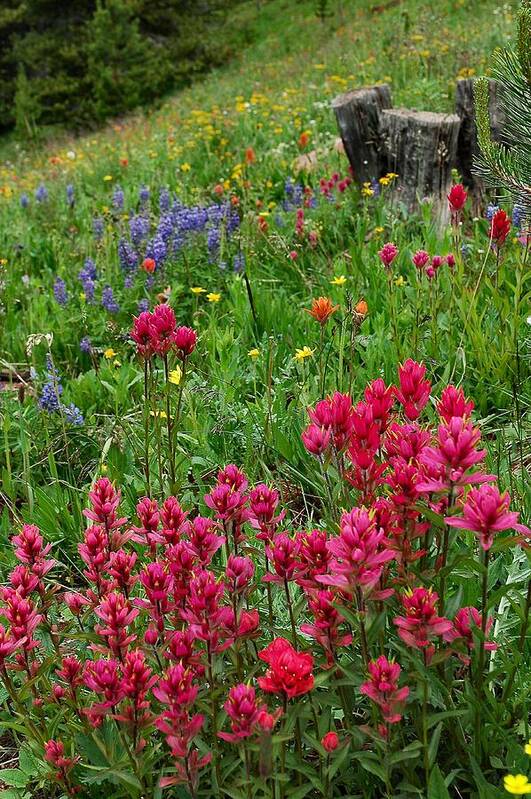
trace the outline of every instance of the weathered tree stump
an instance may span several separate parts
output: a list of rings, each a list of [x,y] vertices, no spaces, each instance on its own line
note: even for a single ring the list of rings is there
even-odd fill
[[[461,124],[458,140],[456,165],[462,178],[463,182],[472,193],[476,202],[484,199],[485,190],[482,181],[473,171],[473,163],[479,152],[475,119],[474,96],[474,78],[458,80],[456,87],[456,113],[461,120]],[[499,98],[501,90],[496,80],[489,80],[489,109],[492,135],[494,140],[501,141],[504,121]]]
[[[397,173],[398,179],[393,185],[393,194],[411,212],[418,207],[419,201],[426,197],[433,198],[436,215],[441,224],[447,220],[448,206],[446,197],[451,185],[451,171],[455,164],[460,121],[459,116],[404,109],[387,109],[382,111],[381,128],[388,170]]]
[[[345,150],[353,171],[355,179],[361,183],[380,177],[385,170],[380,127],[382,109],[389,109],[392,105],[390,87],[386,83],[349,92],[335,98],[332,104]]]

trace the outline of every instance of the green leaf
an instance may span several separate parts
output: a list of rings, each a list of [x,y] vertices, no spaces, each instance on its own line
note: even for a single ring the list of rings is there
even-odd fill
[[[429,764],[431,768],[435,763],[437,755],[440,738],[443,727],[442,721],[437,724],[437,725],[432,733],[431,738],[428,749]]]
[[[386,780],[386,774],[384,769],[381,765],[376,755],[366,752],[356,752],[351,755],[352,757],[357,760],[364,769],[370,773],[380,778],[384,783]]]
[[[445,782],[438,765],[435,765],[430,776],[428,788],[428,799],[451,799]]]
[[[28,776],[24,772],[19,769],[4,769],[0,771],[0,781],[11,787],[24,788],[29,781]]]

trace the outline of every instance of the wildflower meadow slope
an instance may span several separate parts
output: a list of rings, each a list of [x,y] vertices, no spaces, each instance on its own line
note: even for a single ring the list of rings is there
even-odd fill
[[[0,419],[2,430],[0,517],[0,724],[2,728],[0,795],[7,799],[79,796],[89,799],[379,797],[496,797],[531,794],[529,710],[530,517],[530,227],[524,206],[492,196],[472,197],[457,173],[448,195],[449,224],[441,230],[428,198],[411,214],[397,200],[394,172],[358,185],[337,136],[330,101],[338,92],[376,81],[389,82],[396,104],[450,111],[455,78],[485,72],[492,49],[510,42],[518,4],[476,3],[331,4],[321,22],[313,3],[245,2],[235,11],[250,40],[231,65],[154,108],[85,137],[56,139],[30,148],[5,141],[0,191]]]

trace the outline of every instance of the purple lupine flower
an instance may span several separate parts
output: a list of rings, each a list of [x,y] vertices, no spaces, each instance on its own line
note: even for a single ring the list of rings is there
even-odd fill
[[[512,222],[515,228],[516,229],[520,229],[523,219],[524,215],[522,207],[517,204],[515,204],[513,208],[512,217]]]
[[[75,194],[74,187],[71,183],[66,186],[66,197],[68,206],[71,208],[74,206],[75,202]]]
[[[171,199],[169,190],[166,188],[161,188],[159,195],[159,208],[161,213],[165,213],[169,211]]]
[[[110,285],[106,285],[103,289],[102,293],[101,304],[105,310],[106,310],[110,313],[115,313],[119,311],[119,306],[114,297],[113,290]]]
[[[84,424],[84,419],[82,414],[79,408],[72,403],[67,406],[62,404],[62,410],[64,414],[66,420],[70,425],[75,426],[80,426]]]
[[[174,219],[172,214],[165,214],[161,216],[157,229],[157,233],[166,243],[170,239],[174,230]]]
[[[485,216],[488,221],[492,221],[492,219],[495,213],[499,210],[499,206],[493,204],[489,204],[486,209]]]
[[[141,208],[145,208],[149,201],[150,197],[150,193],[149,188],[145,186],[141,186],[139,192],[139,202]]]
[[[57,277],[54,283],[53,287],[53,291],[54,297],[57,303],[62,306],[66,306],[68,302],[69,298],[68,293],[66,287],[65,281],[59,277]]]
[[[233,258],[233,270],[235,273],[239,273],[243,271],[245,267],[245,254],[241,252],[236,254]]]
[[[93,232],[95,240],[99,242],[103,238],[104,230],[104,220],[100,217],[94,217],[93,222]]]
[[[157,234],[152,241],[152,249],[153,257],[156,262],[157,266],[161,265],[164,261],[166,257],[167,253],[167,247],[165,241],[161,235]]]
[[[142,313],[149,310],[149,301],[147,298],[143,298],[139,300],[138,305],[138,313]]]
[[[92,345],[89,337],[85,335],[80,341],[79,346],[82,353],[89,354],[92,352]]]
[[[379,196],[381,192],[381,188],[379,182],[379,181],[374,178],[371,180],[371,184],[370,188],[371,188],[373,192],[373,196],[375,197]]]
[[[118,184],[113,191],[112,199],[112,203],[113,207],[117,210],[122,210],[124,206],[124,193],[122,188]]]
[[[150,226],[149,219],[140,215],[137,215],[130,218],[129,223],[130,233],[133,244],[138,247],[141,243],[148,235]]]
[[[209,262],[212,263],[215,261],[219,251],[221,237],[221,233],[219,227],[213,227],[209,229],[207,236],[207,246],[209,254]]]
[[[58,412],[61,406],[60,397],[63,391],[59,374],[54,364],[49,352],[46,357],[46,380],[42,387],[38,402],[40,409],[49,413]]]
[[[95,283],[97,276],[96,267],[94,262],[91,258],[87,258],[82,269],[78,272],[78,278],[82,285],[86,301],[90,303],[94,300]]]
[[[132,273],[127,273],[124,279],[124,287],[125,289],[129,289],[133,286],[135,278],[135,275]]]
[[[38,187],[35,192],[35,196],[36,200],[40,203],[46,202],[49,196],[48,191],[42,182]]]
[[[22,193],[20,197],[20,206],[24,209],[28,207],[30,202],[28,195],[26,193]]]
[[[129,271],[136,269],[138,261],[138,253],[134,250],[129,242],[125,238],[121,238],[118,245],[118,256],[122,270]]]

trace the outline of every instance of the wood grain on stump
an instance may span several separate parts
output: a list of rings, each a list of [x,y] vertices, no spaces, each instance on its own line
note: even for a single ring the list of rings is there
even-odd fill
[[[389,109],[392,105],[390,87],[386,83],[349,92],[335,98],[332,103],[344,147],[356,180],[361,183],[377,179],[386,171],[384,155],[382,149],[380,122],[383,109]]]
[[[447,206],[446,196],[451,186],[451,172],[455,164],[460,123],[459,116],[404,109],[384,109],[381,116],[381,130],[387,161],[388,170],[398,174],[398,179],[394,185],[393,193],[406,207],[409,211],[413,211],[423,198],[433,198],[439,221],[444,222]]]

